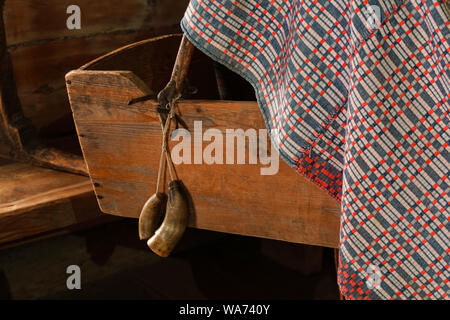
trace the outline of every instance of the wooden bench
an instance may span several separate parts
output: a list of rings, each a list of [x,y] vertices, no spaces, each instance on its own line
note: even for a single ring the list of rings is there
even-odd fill
[[[82,176],[34,166],[27,164],[0,159],[0,244],[5,245],[33,237],[39,237],[57,232],[64,232],[110,220],[106,215],[102,214],[98,208],[89,178]]]

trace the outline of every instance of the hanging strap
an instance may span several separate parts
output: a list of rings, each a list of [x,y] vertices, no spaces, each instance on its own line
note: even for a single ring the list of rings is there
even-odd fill
[[[157,193],[159,190],[159,188],[162,170],[163,161],[164,153],[165,155],[170,177],[172,181],[176,179],[176,170],[172,169],[173,163],[170,154],[167,141],[168,137],[168,133],[170,130],[171,121],[175,116],[175,102],[169,104],[169,110],[168,115],[165,122],[162,118],[161,113],[158,112],[158,115],[161,127],[162,133],[162,140],[161,153],[158,172],[156,191]],[[175,175],[173,174],[175,170]]]

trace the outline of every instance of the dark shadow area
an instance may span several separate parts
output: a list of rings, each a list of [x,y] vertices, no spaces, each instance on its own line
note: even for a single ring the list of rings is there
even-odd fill
[[[7,279],[3,271],[0,270],[0,300],[10,300],[11,298],[9,284]]]
[[[144,241],[139,241],[136,219],[125,219],[76,233],[59,236],[0,251],[0,262],[3,271],[0,275],[0,298],[6,299],[226,299],[338,299],[338,294],[332,249],[308,246],[194,229],[188,229],[176,251],[168,258],[160,258],[151,252]],[[73,264],[80,266],[82,290],[68,290],[66,286],[66,268]],[[292,253],[285,256],[272,253],[276,251],[284,251]]]

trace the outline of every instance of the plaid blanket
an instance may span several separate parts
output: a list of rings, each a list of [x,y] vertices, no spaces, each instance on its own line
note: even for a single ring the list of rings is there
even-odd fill
[[[342,294],[348,299],[448,299],[449,289],[449,129],[450,74],[449,69],[449,5],[441,0],[344,0],[337,1],[316,0],[192,0],[181,23],[182,28],[189,40],[209,56],[242,76],[253,85],[263,117],[282,158],[291,166],[342,203],[338,283]]]

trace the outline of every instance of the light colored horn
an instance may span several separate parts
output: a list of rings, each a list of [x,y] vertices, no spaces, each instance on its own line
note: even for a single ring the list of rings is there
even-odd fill
[[[167,195],[161,192],[157,192],[148,199],[144,205],[139,218],[139,236],[141,240],[146,240],[152,237],[160,222],[163,215],[166,204],[167,199]]]
[[[161,225],[152,237],[148,240],[147,244],[152,251],[162,257],[166,257],[169,256],[181,238],[187,226],[188,220],[188,203],[180,180],[174,180],[169,183],[168,199],[166,209],[165,217]]]

